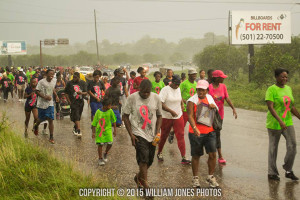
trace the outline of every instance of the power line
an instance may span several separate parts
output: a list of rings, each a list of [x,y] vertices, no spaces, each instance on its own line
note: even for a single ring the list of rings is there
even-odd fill
[[[280,4],[278,5],[282,4],[286,5],[297,4],[293,2],[270,2],[254,1],[250,1],[246,2],[242,1],[218,1],[200,0],[155,0],[157,1],[149,0],[129,0],[127,1],[144,2],[151,2],[155,3],[158,2],[162,3],[164,2],[181,3],[202,3],[217,4],[215,3],[222,4]],[[105,2],[110,1],[108,2],[115,1],[121,1],[119,0],[91,0],[94,1]]]

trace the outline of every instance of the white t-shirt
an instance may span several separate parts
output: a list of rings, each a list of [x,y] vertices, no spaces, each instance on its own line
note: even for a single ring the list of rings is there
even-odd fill
[[[159,94],[160,97],[162,102],[163,103],[169,108],[177,113],[178,116],[177,117],[173,117],[170,112],[169,112],[162,110],[162,117],[168,119],[179,119],[182,115],[181,103],[182,99],[180,88],[174,89],[169,86],[169,85],[163,88],[162,88]]]
[[[50,106],[54,106],[53,100],[53,93],[56,83],[57,80],[53,78],[49,83],[45,77],[44,79],[40,80],[37,85],[36,89],[42,94],[44,95],[51,96],[52,98],[52,100],[49,101],[44,99],[40,97],[38,98],[37,103],[37,108],[46,109]]]
[[[148,142],[152,142],[154,138],[156,133],[155,133],[157,117],[161,115],[162,106],[160,98],[157,94],[151,92],[150,96],[146,99],[141,98],[138,91],[135,93],[131,94],[127,99],[125,106],[123,110],[124,114],[129,114],[131,118],[130,119],[132,131],[133,134],[142,137],[148,141]]]

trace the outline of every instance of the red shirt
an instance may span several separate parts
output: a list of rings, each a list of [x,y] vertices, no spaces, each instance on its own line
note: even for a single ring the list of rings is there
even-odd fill
[[[149,78],[146,77],[142,78],[139,76],[135,78],[133,82],[134,83],[135,83],[137,87],[139,87],[142,81]],[[139,91],[139,89],[136,89],[136,91]]]

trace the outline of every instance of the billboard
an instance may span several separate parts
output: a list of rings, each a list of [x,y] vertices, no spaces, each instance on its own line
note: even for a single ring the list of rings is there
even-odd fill
[[[229,34],[230,44],[242,45],[243,44],[265,44],[269,43],[282,44],[286,44],[291,43],[291,13],[288,11],[230,11],[229,16]]]
[[[26,43],[25,41],[0,41],[0,55],[23,55],[27,54]]]

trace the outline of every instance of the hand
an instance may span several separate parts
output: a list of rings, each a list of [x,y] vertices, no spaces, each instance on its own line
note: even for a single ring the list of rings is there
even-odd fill
[[[282,121],[279,122],[279,123],[282,129],[283,130],[287,130],[287,128],[286,124]]]
[[[172,111],[173,112],[170,112],[173,118],[174,117],[178,117],[178,114],[176,112]]]
[[[209,104],[209,108],[212,109],[216,108],[217,107],[213,104]]]
[[[200,132],[198,128],[196,126],[194,130],[193,128],[194,133],[196,136],[200,136]]]
[[[43,98],[46,100],[51,101],[52,99],[52,97],[47,95]]]
[[[131,133],[131,138],[132,146],[136,147],[134,146],[136,146],[136,142],[138,142],[138,139],[132,134]]]
[[[97,102],[100,102],[102,100],[99,98],[97,98]]]
[[[92,138],[95,139],[95,133],[92,133]]]
[[[128,72],[127,71],[126,68],[123,68],[124,73]]]
[[[59,102],[60,101],[58,97],[56,97],[56,102]]]
[[[78,96],[79,95],[82,95],[82,91],[77,91]]]
[[[235,118],[236,120],[237,118],[237,114],[234,108],[233,110],[233,115]]]
[[[114,137],[116,137],[117,133],[117,131],[115,129],[113,133]]]

